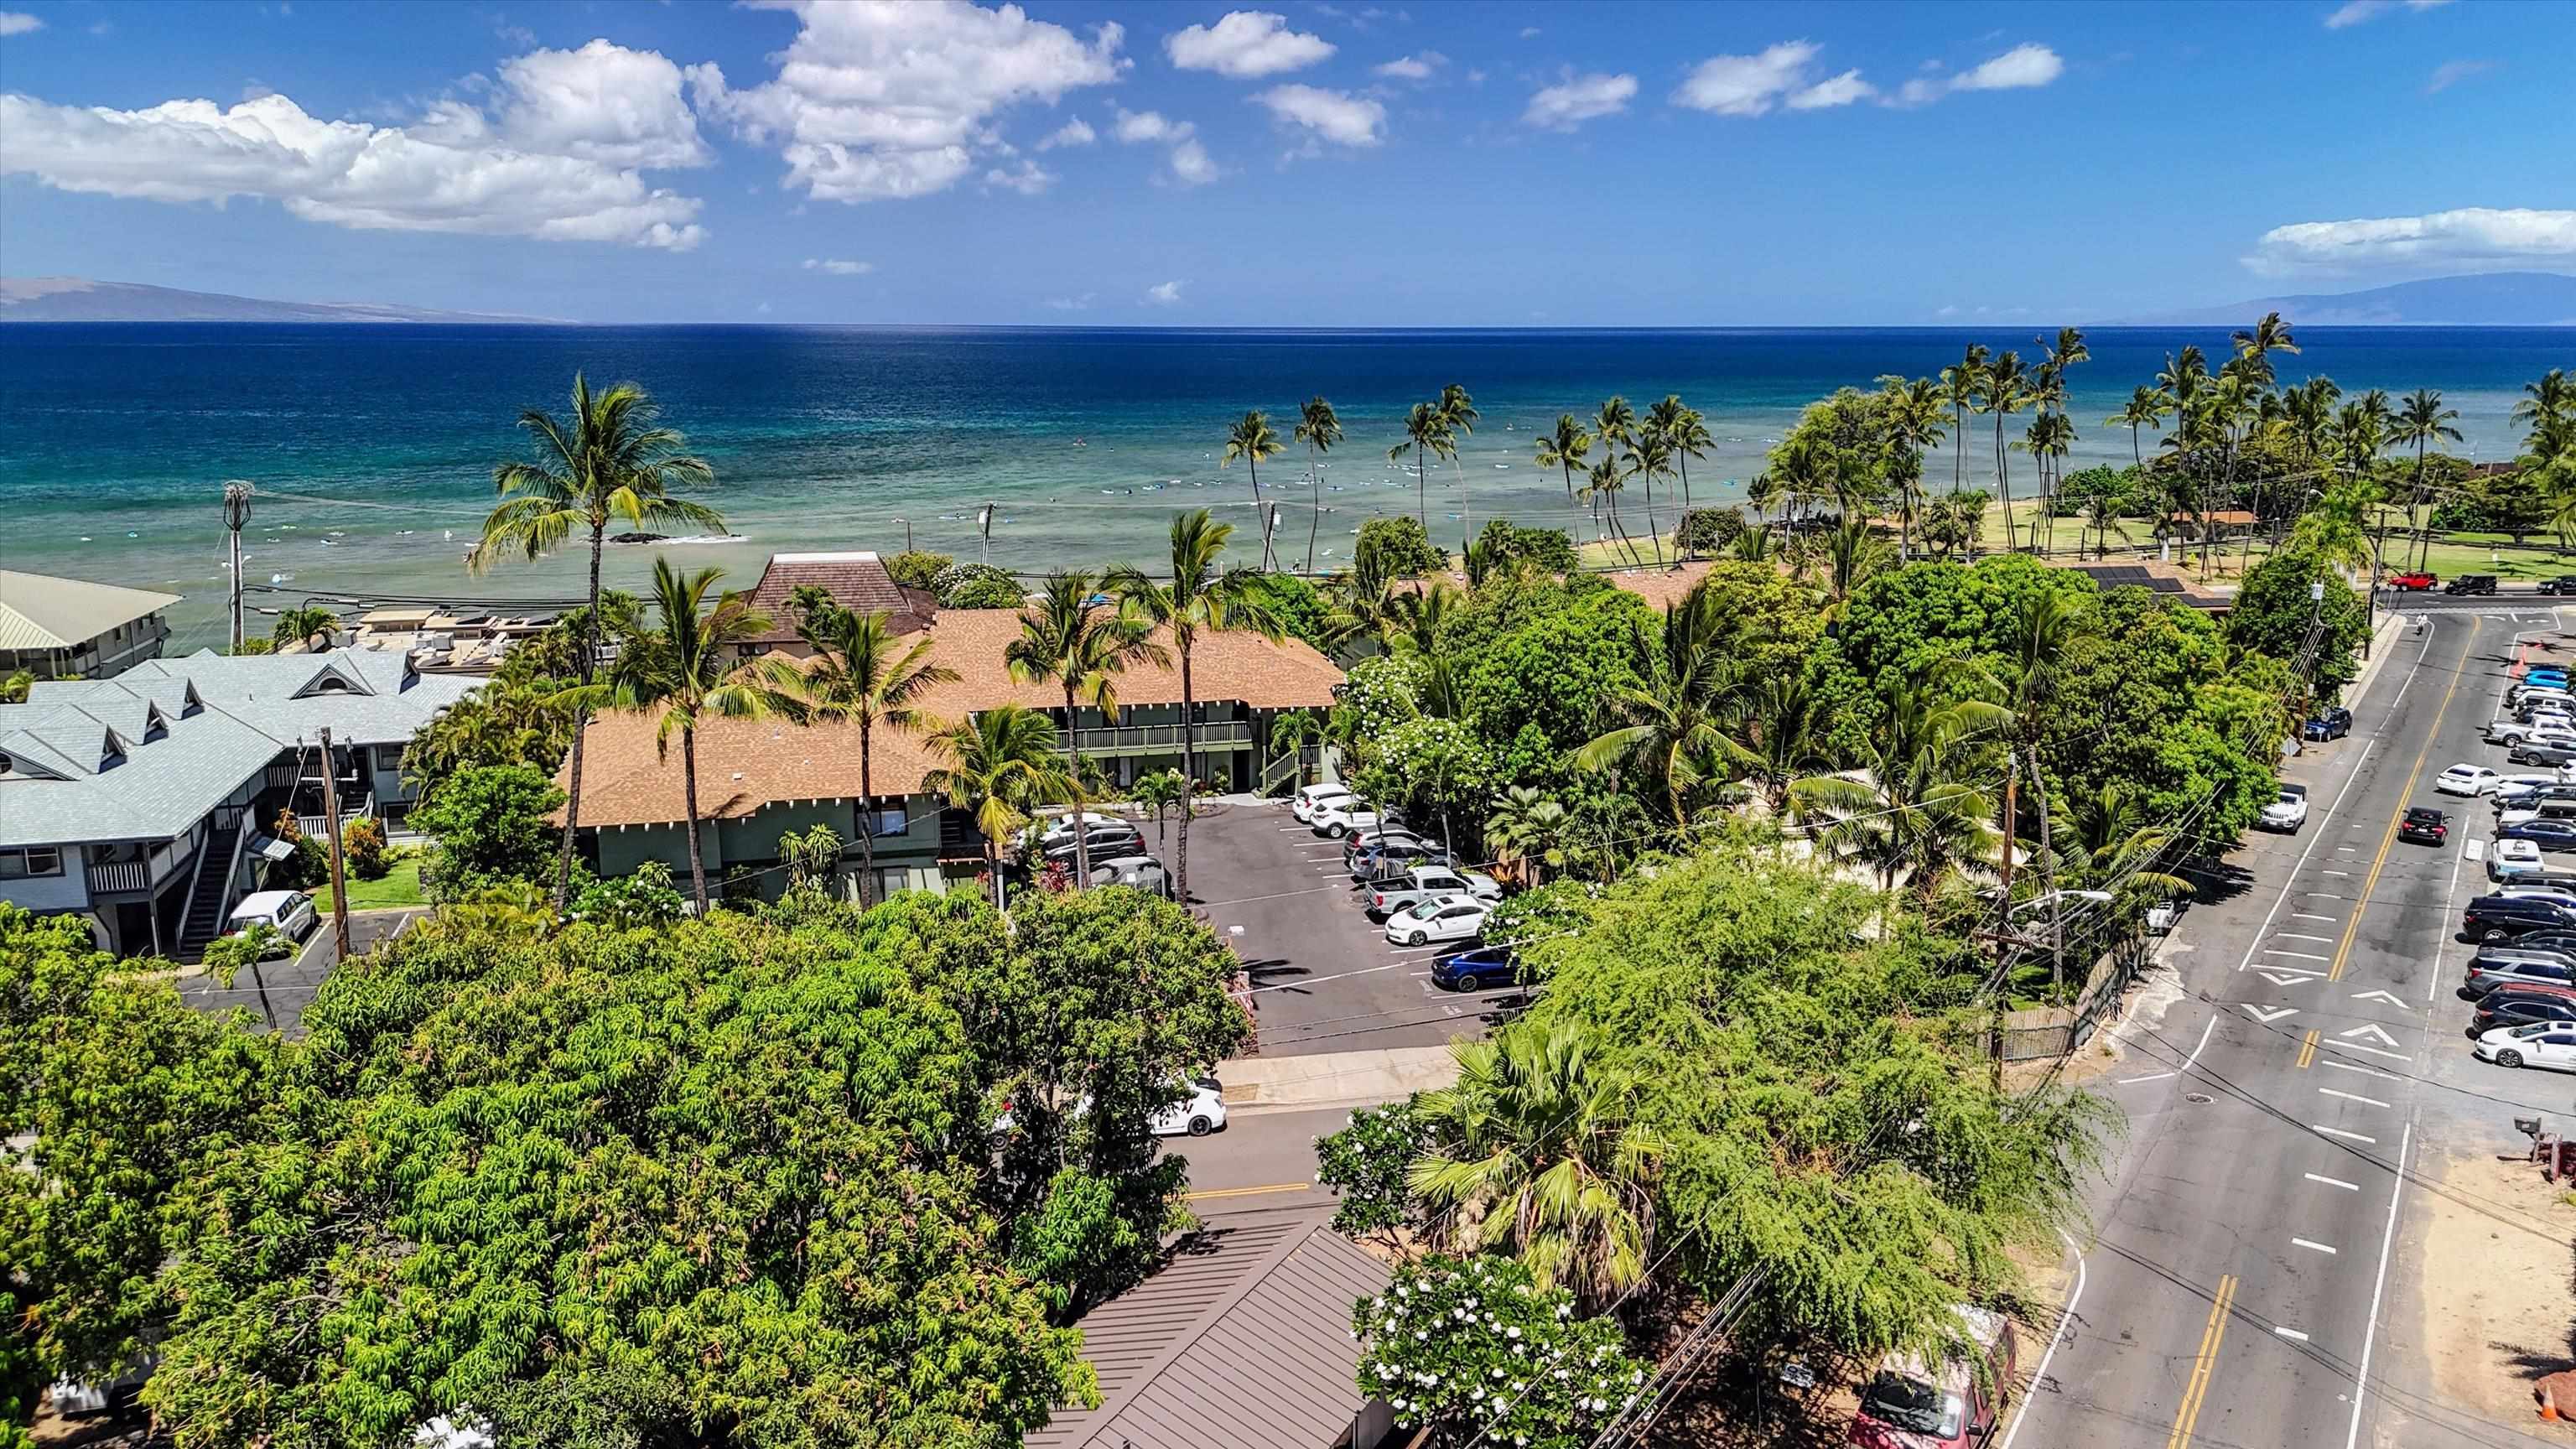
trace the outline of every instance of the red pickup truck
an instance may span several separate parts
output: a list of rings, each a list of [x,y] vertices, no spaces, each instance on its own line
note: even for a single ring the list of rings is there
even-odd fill
[[[2390,587],[2401,590],[2414,591],[2426,591],[2435,588],[2439,581],[2436,575],[2427,571],[2412,571],[2392,575],[2388,581]]]

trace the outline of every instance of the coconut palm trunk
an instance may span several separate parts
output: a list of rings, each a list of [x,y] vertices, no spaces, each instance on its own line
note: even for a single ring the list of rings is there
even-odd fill
[[[872,722],[863,716],[859,721],[862,796],[859,805],[858,836],[863,857],[860,897],[863,910],[873,906],[876,881],[873,854],[873,841],[878,817],[872,786]]]
[[[559,914],[568,908],[569,890],[582,795],[584,764],[584,746],[589,710],[586,701],[576,706],[568,758],[568,791],[565,826],[559,848],[558,878],[554,905]],[[586,691],[594,682],[599,642],[605,521],[593,524],[588,582],[588,607],[579,654],[579,682]]]
[[[696,776],[693,725],[684,724],[682,730],[684,774],[684,804],[693,892],[698,914],[703,918],[710,909],[700,839],[700,818]]]
[[[1183,792],[1180,808],[1178,840],[1175,852],[1175,886],[1178,903],[1186,910],[1188,906],[1188,857],[1189,827],[1194,811],[1196,780],[1194,760],[1195,713],[1191,647],[1187,631],[1175,630],[1175,637],[1180,671],[1183,719],[1181,728]]]
[[[1074,682],[1068,679],[1063,684],[1065,716],[1064,744],[1069,777],[1078,789],[1082,778],[1078,745],[1078,707]],[[1081,803],[1078,799],[1074,807],[1075,821],[1076,858],[1079,888],[1088,888],[1091,882],[1091,871],[1087,840],[1088,824],[1082,817]]]
[[[2012,518],[2012,497],[2009,484],[2007,451],[2003,436],[2003,411],[1999,406],[1996,411],[1995,441],[1998,481],[2007,541],[2007,552],[2013,551],[2018,545]]]
[[[1314,571],[1314,559],[1322,509],[1322,491],[1318,462],[1314,448],[1310,441],[1309,447],[1310,461],[1310,489],[1312,496],[1309,545],[1306,556],[1305,571],[1310,574]]]

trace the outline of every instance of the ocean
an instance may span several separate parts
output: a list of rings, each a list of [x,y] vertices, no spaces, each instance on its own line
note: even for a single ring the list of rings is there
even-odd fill
[[[223,610],[221,484],[247,478],[263,490],[245,540],[255,605],[272,609],[334,592],[537,601],[579,592],[579,556],[467,575],[460,561],[492,499],[492,466],[526,452],[515,419],[526,408],[565,409],[573,373],[645,384],[717,475],[702,497],[741,539],[671,546],[691,567],[715,564],[746,586],[772,550],[919,546],[1021,570],[1154,559],[1172,512],[1204,505],[1237,522],[1245,558],[1258,557],[1258,526],[1245,467],[1219,467],[1226,425],[1248,408],[1265,409],[1284,440],[1304,398],[1329,396],[1347,433],[1310,488],[1305,450],[1295,445],[1260,469],[1264,493],[1282,503],[1281,555],[1302,566],[1311,525],[1318,571],[1342,565],[1363,519],[1417,510],[1410,464],[1388,461],[1406,408],[1452,382],[1467,386],[1482,414],[1453,467],[1436,465],[1427,502],[1433,534],[1446,544],[1491,516],[1590,529],[1566,503],[1560,474],[1532,463],[1532,435],[1617,393],[1639,409],[1672,392],[1702,411],[1718,446],[1690,469],[1694,502],[1732,502],[1803,405],[1841,386],[1936,373],[1973,340],[2037,360],[2036,328],[1626,331],[1309,331],[145,324],[16,324],[0,327],[0,490],[8,566],[179,592],[179,646],[216,640]],[[2285,385],[2322,372],[2350,391],[2433,387],[2460,413],[2458,454],[2496,460],[2515,450],[2510,411],[2523,383],[2576,362],[2576,330],[2316,328],[2298,332],[2304,353],[2275,360]],[[2224,329],[2096,329],[2070,383],[2079,443],[2069,468],[2130,459],[2129,433],[2102,423],[2183,344],[2225,357]],[[1991,471],[1991,424],[1971,416],[1965,468],[1972,487]],[[642,579],[656,548],[617,548],[608,555],[612,582]],[[1935,487],[1953,477],[1945,450],[1927,465]],[[989,541],[975,523],[984,504],[996,507]]]

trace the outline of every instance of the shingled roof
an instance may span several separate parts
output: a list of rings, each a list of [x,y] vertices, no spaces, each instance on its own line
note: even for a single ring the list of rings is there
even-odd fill
[[[1254,1211],[1220,1218],[1177,1241],[1160,1271],[1081,1318],[1085,1357],[1097,1373],[1103,1403],[1095,1410],[1065,1412],[1023,1441],[1031,1449],[1331,1449],[1350,1428],[1365,1402],[1355,1383],[1361,1349],[1349,1330],[1355,1302],[1384,1291],[1391,1275],[1385,1266],[1328,1229],[1329,1209]]]
[[[781,643],[796,639],[796,615],[789,598],[797,588],[810,585],[824,589],[843,607],[859,613],[888,612],[896,633],[909,633],[927,626],[938,610],[936,598],[927,592],[898,585],[877,553],[871,551],[778,553],[771,556],[758,582],[743,597],[772,620],[772,629],[756,638],[756,642]]]

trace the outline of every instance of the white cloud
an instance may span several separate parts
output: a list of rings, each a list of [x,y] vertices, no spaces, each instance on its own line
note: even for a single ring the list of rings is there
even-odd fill
[[[1946,75],[1929,73],[1911,78],[1891,96],[1885,97],[1885,104],[1907,107],[1927,105],[1957,91],[1985,91],[2043,87],[2055,81],[2064,71],[2063,59],[2050,47],[2035,43],[2022,43],[1965,71]],[[1938,72],[1936,62],[1925,62],[1926,72]]]
[[[1718,55],[1696,65],[1671,97],[1673,104],[1723,115],[1756,116],[1766,113],[1788,92],[1802,84],[1807,66],[1821,51],[1814,43],[1801,40],[1774,44],[1755,56]]]
[[[44,29],[44,22],[40,17],[22,12],[0,11],[0,37],[21,35]]]
[[[1337,48],[1319,36],[1290,31],[1283,15],[1259,11],[1234,11],[1223,16],[1213,27],[1192,25],[1167,37],[1165,47],[1171,62],[1180,69],[1212,71],[1239,79],[1252,79],[1301,68],[1330,57]]]
[[[1059,180],[1056,174],[1045,170],[1032,160],[1023,157],[1015,169],[995,168],[987,171],[984,180],[986,186],[1012,190],[1023,196],[1038,196]]]
[[[1097,294],[1093,292],[1086,292],[1075,297],[1057,297],[1048,299],[1045,304],[1049,308],[1062,311],[1082,311],[1090,308]]]
[[[1568,75],[1561,83],[1538,90],[1529,101],[1523,116],[1524,123],[1544,129],[1571,131],[1585,121],[1622,112],[1638,90],[1634,75],[1591,73],[1578,76]]]
[[[1537,38],[1542,32],[1539,26],[1525,26],[1519,32],[1519,38],[1525,40]]]
[[[1952,78],[1951,89],[1964,91],[1997,90],[2044,87],[2063,74],[2063,61],[2049,46],[2033,43],[2024,43]]]
[[[649,186],[638,172],[641,165],[673,164],[694,137],[648,95],[623,108],[586,112],[580,85],[552,86],[542,64],[537,73],[503,81],[498,117],[460,101],[442,100],[407,127],[318,119],[281,94],[257,96],[227,109],[205,99],[174,100],[138,110],[61,106],[13,93],[0,95],[0,171],[29,173],[62,190],[181,203],[249,197],[275,201],[298,218],[354,229],[504,235],[688,249],[703,239],[697,199]],[[591,60],[627,74],[648,72],[632,51]],[[578,72],[583,51],[546,63]]]
[[[1042,152],[1062,147],[1089,146],[1097,140],[1097,132],[1081,117],[1072,117],[1060,128],[1038,142],[1035,149]]]
[[[1069,90],[1112,82],[1127,63],[1117,55],[1124,33],[1116,23],[1103,23],[1087,43],[1062,26],[1032,20],[1015,5],[990,10],[959,0],[837,5],[815,0],[761,0],[799,15],[802,29],[782,54],[776,78],[748,90],[732,90],[714,65],[694,66],[687,73],[703,110],[729,118],[750,140],[779,140],[790,186],[802,186],[818,199],[854,202],[918,196],[943,190],[973,173],[976,147],[988,145],[990,116],[1012,105],[1031,100],[1055,103]]]
[[[1447,64],[1447,56],[1431,49],[1397,58],[1373,68],[1376,75],[1393,79],[1426,80]]]
[[[1351,147],[1369,147],[1379,145],[1387,115],[1386,107],[1380,102],[1310,86],[1292,84],[1279,86],[1250,98],[1271,111],[1282,123],[1302,126],[1329,141]]]
[[[2363,23],[2398,7],[2399,0],[2349,0],[2327,16],[2323,22],[2326,28],[2339,29]],[[2419,11],[2432,9],[2448,4],[2451,0],[2403,0],[2404,8]]]
[[[2576,210],[2467,208],[2413,216],[2302,223],[2274,228],[2262,235],[2255,254],[2244,259],[2251,269],[2268,275],[2303,271],[2348,272],[2391,269],[2510,270],[2541,263],[2566,264],[2576,260]]]
[[[1166,144],[1169,148],[1168,157],[1172,178],[1184,186],[1202,185],[1218,179],[1220,171],[1195,135],[1194,123],[1169,119],[1157,112],[1131,112],[1114,107],[1113,136],[1124,144]]]
[[[1809,110],[1843,106],[1877,96],[1876,88],[1862,79],[1858,70],[1852,69],[1794,92],[1785,98],[1784,104],[1794,110]]]
[[[1193,134],[1194,128],[1191,123],[1171,121],[1157,112],[1129,112],[1121,108],[1113,108],[1115,116],[1113,133],[1120,142],[1130,144],[1183,140]]]
[[[1206,185],[1220,178],[1221,172],[1201,143],[1193,138],[1181,142],[1172,148],[1168,159],[1173,176],[1182,186]]]
[[[500,67],[498,121],[505,138],[527,149],[578,157],[617,167],[667,168],[705,165],[714,158],[700,138],[693,114],[682,97],[682,69],[656,52],[628,50],[599,38],[575,51],[536,50],[507,61]]]
[[[1154,285],[1147,290],[1146,300],[1157,305],[1176,305],[1182,301],[1182,290],[1188,283],[1184,280],[1173,280]]]
[[[2436,94],[2462,81],[2498,68],[2499,62],[2480,60],[2454,60],[2442,64],[2433,71],[2425,87],[2425,94]]]
[[[803,269],[838,276],[859,276],[871,273],[875,270],[875,264],[870,261],[808,258],[803,261]]]

